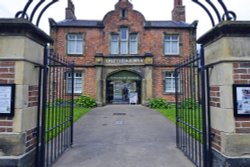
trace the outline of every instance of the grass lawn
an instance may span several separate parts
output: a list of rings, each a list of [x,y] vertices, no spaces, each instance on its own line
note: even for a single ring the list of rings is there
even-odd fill
[[[167,118],[173,122],[176,123],[176,113],[175,108],[172,108],[168,109],[155,109]]]
[[[75,107],[74,110],[74,122],[76,122],[78,120],[92,109],[90,108],[85,108]]]
[[[70,114],[70,108],[68,107],[61,107],[56,109],[50,108],[51,109],[47,110],[46,119],[46,141],[50,141],[51,139],[55,137],[69,127],[71,123]],[[74,115],[73,117],[75,122],[91,110],[91,108],[74,107]]]
[[[185,132],[189,134],[197,140],[201,142],[202,140],[202,133],[201,135],[202,129],[202,121],[201,110],[197,108],[195,109],[189,109],[185,108],[187,109],[180,109],[179,112],[179,121],[178,126],[182,128]],[[163,115],[168,119],[172,121],[172,122],[176,124],[176,111],[175,107],[172,107],[168,109],[155,109]],[[186,125],[189,124],[189,126]]]

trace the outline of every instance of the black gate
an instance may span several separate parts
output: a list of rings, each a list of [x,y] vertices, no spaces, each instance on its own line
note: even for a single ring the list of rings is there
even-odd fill
[[[38,122],[38,127],[42,127],[40,129],[37,153],[37,167],[50,167],[57,158],[68,148],[72,145],[73,141],[73,115],[74,103],[73,98],[74,86],[74,63],[70,63],[53,53],[49,53],[45,46],[44,66],[41,70],[40,75],[40,90],[41,104],[41,109],[38,115],[40,122]]]
[[[204,58],[203,49],[201,49],[201,53],[187,59],[177,66],[175,71],[176,81],[175,80],[176,86],[176,140],[177,146],[196,166],[201,167],[210,167],[211,165],[210,157],[211,153],[210,127],[210,111],[208,103],[209,99],[209,89],[208,72],[204,65]]]

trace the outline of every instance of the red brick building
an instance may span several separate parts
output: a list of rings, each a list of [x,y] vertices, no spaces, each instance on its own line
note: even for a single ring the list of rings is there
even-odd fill
[[[111,103],[126,103],[130,100],[136,100],[137,96],[137,103],[143,104],[147,103],[148,99],[155,97],[166,98],[169,102],[173,102],[175,89],[174,82],[174,69],[176,64],[188,56],[193,55],[196,50],[196,22],[189,24],[185,23],[185,8],[182,3],[182,0],[174,0],[174,8],[172,12],[172,20],[166,21],[150,21],[146,20],[143,14],[133,9],[133,5],[127,0],[119,0],[115,5],[115,9],[107,13],[102,20],[77,20],[74,11],[74,6],[71,0],[68,0],[68,6],[66,9],[66,17],[64,21],[56,22],[50,18],[51,35],[55,42],[53,46],[54,51],[60,55],[76,63],[75,82],[74,86],[76,95],[86,94],[96,99],[99,105]],[[66,80],[71,78],[70,74],[66,74]],[[70,89],[71,85],[66,85],[66,89]],[[182,76],[178,76],[180,80]],[[130,98],[133,96],[135,99]]]

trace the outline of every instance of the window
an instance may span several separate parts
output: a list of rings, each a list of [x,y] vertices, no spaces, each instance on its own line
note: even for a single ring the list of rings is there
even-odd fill
[[[133,54],[137,54],[138,43],[137,40],[137,34],[131,34],[130,37],[130,43],[129,41],[130,45],[129,49],[130,47],[130,53]]]
[[[126,19],[128,15],[128,13],[127,9],[122,9],[121,12],[121,19]]]
[[[119,35],[118,34],[114,34],[112,35],[111,36],[111,53],[114,54],[119,54]]]
[[[84,49],[83,44],[84,46],[83,39],[83,34],[68,34],[67,37],[67,53],[70,54],[83,54],[83,47]]]
[[[120,53],[123,54],[128,54],[128,28],[121,28],[120,31]]]
[[[176,89],[175,88],[175,72],[166,72],[165,75],[165,92],[168,93],[174,93]],[[180,91],[180,76],[178,73],[177,77],[178,83],[178,87]]]
[[[116,35],[115,33],[111,34],[111,50],[110,48],[111,54],[137,54],[138,52],[138,38],[136,33],[129,34],[128,28],[121,28],[119,34],[117,33]]]
[[[179,35],[172,35],[166,34],[164,40],[164,54],[167,55],[179,55]]]
[[[82,92],[82,86],[83,80],[82,73],[80,72],[75,72],[73,78],[74,76],[74,93],[79,94],[83,93]],[[67,93],[71,93],[72,85],[72,73],[68,73],[70,72],[66,73],[66,91]]]

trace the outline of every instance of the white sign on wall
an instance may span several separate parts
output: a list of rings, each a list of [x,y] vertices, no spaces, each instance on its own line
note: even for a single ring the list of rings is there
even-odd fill
[[[15,85],[13,84],[0,84],[0,116],[13,116],[14,114],[14,109],[15,93]]]

